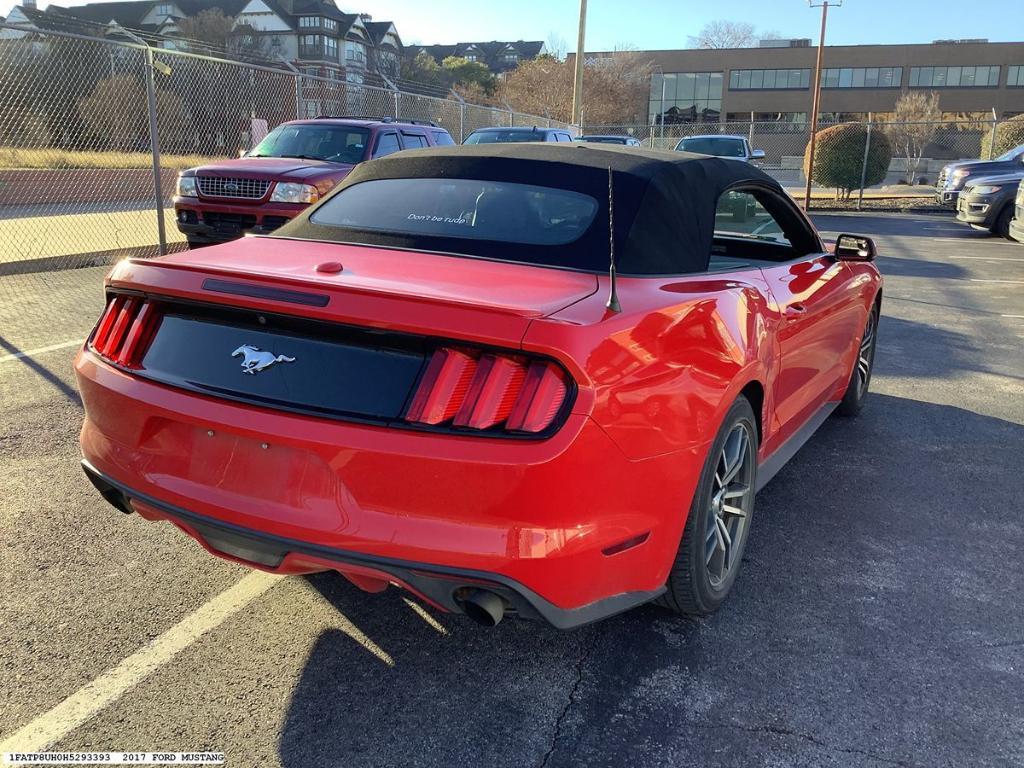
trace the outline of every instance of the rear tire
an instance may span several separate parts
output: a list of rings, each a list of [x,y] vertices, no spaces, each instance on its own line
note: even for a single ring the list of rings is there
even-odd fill
[[[727,597],[739,573],[752,517],[756,484],[758,436],[754,412],[748,400],[741,396],[731,407],[715,440],[712,444],[688,513],[678,551],[666,584],[667,591],[658,599],[658,603],[680,614],[703,616],[714,612]]]
[[[868,394],[873,367],[877,338],[879,314],[879,308],[877,302],[871,309],[865,329],[862,335],[855,363],[847,389],[836,411],[840,416],[851,417],[858,415],[863,408]]]

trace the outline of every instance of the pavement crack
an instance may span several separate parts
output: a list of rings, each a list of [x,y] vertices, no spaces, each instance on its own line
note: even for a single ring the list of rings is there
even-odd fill
[[[583,639],[580,644],[582,648],[575,669],[575,679],[567,697],[565,704],[556,718],[551,740],[548,748],[539,764],[539,768],[546,768],[555,750],[562,735],[562,730],[565,719],[576,702],[579,689],[581,685],[585,666],[596,647],[599,629],[595,628],[590,634],[589,638]]]
[[[902,768],[919,768],[919,764],[893,758],[886,757],[869,751],[851,747],[844,747],[827,742],[815,736],[779,726],[764,725],[746,726],[734,723],[711,723],[692,721],[687,721],[687,725],[700,729],[729,729],[743,731],[749,733],[778,735],[801,739],[833,752],[843,754],[860,755],[884,764],[898,766]]]

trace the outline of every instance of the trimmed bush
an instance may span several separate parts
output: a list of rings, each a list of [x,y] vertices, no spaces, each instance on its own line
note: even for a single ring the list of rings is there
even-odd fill
[[[996,157],[1024,143],[1024,113],[999,123],[996,129],[996,136],[994,152],[990,157]],[[982,140],[983,145],[987,151],[990,142],[987,135]]]
[[[860,188],[867,131],[866,125],[858,123],[847,123],[832,126],[818,131],[815,150],[813,182],[822,186],[836,188],[836,199],[848,199],[852,190]],[[876,127],[872,131],[865,180],[865,186],[876,185],[885,179],[892,157],[891,142],[883,131]],[[803,164],[803,171],[806,179],[810,162],[810,145],[808,141]]]

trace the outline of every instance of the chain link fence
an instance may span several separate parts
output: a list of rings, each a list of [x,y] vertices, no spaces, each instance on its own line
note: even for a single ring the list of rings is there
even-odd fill
[[[893,194],[910,195],[931,195],[942,166],[954,160],[995,155],[997,130],[1001,120],[969,120],[907,123],[881,122],[843,123],[862,127],[865,136],[869,131],[876,139],[881,134],[889,140],[892,155],[883,177],[867,186],[873,193],[883,189]],[[759,167],[802,198],[806,178],[803,172],[804,157],[810,137],[810,122],[697,122],[661,125],[586,125],[582,133],[593,135],[628,135],[640,140],[643,146],[666,149],[681,148],[686,139],[701,136],[738,136],[746,138],[751,149],[764,152],[764,157],[757,161]],[[836,124],[824,123],[819,124],[817,156],[837,141],[836,132],[825,131]],[[852,164],[858,172],[861,168],[863,157],[871,151],[870,141],[862,138],[853,149]],[[834,190],[816,187],[814,192],[825,194]]]
[[[184,239],[175,226],[171,202],[178,170],[240,155],[281,122],[324,115],[354,115],[435,121],[459,143],[474,129],[494,125],[554,125],[553,121],[505,110],[306,74],[287,64],[264,66],[150,47],[140,42],[37,31],[0,23],[0,180],[0,282],[4,277],[109,263],[123,256],[150,256],[184,247]]]

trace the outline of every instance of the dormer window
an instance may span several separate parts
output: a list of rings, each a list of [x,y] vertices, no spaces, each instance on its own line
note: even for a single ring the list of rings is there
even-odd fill
[[[518,54],[514,52],[507,52],[502,55],[502,62],[508,64],[513,64],[518,62],[519,58]]]
[[[467,61],[471,62],[475,62],[479,59],[478,58],[476,54],[468,54],[464,57]]]
[[[166,18],[170,17],[173,12],[173,8],[172,4],[157,4],[156,6],[155,13],[157,17]]]

